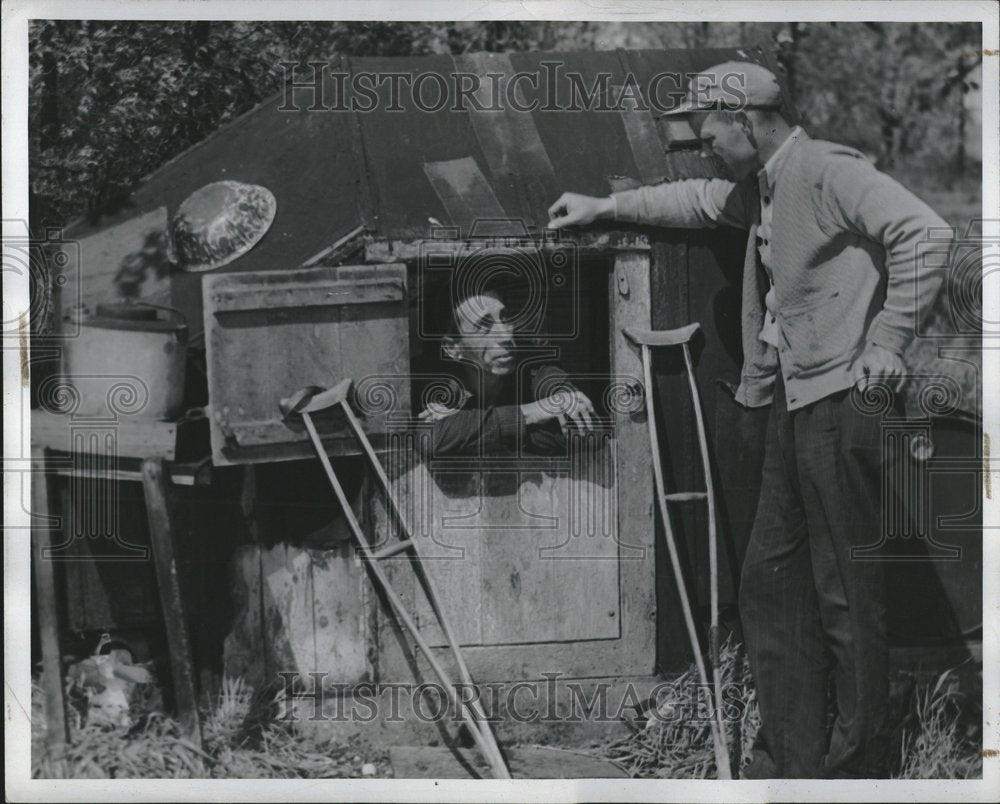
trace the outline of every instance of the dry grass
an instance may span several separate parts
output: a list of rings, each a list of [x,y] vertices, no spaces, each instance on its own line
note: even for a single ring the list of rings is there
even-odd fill
[[[137,704],[152,708],[137,718],[137,725],[129,729],[88,725],[78,714],[73,717],[74,740],[61,761],[53,761],[45,748],[43,696],[39,687],[33,688],[32,768],[35,778],[358,778],[364,763],[374,763],[377,777],[392,776],[386,751],[355,740],[343,742],[266,718],[254,729],[247,729],[260,702],[240,680],[226,680],[213,710],[203,713],[203,747],[193,744],[174,721],[158,711],[159,698],[151,694]],[[898,704],[907,713],[900,726],[900,763],[894,778],[981,778],[981,695],[966,688],[981,674],[948,672],[929,682],[911,684]],[[631,735],[608,742],[597,752],[620,765],[633,777],[674,778],[716,778],[716,769],[709,724],[698,708],[700,687],[693,666],[659,699],[658,718],[651,711],[646,721],[633,723]],[[721,664],[730,715],[727,734],[734,765],[745,765],[761,722],[746,657],[739,645],[725,644]]]
[[[900,734],[900,762],[892,777],[902,779],[961,779],[982,777],[981,732],[981,697],[963,690],[957,673],[950,670],[929,682],[901,685],[909,699],[894,702],[895,708],[904,711]],[[600,753],[618,764],[634,777],[677,778],[716,778],[716,766],[708,720],[681,716],[675,719],[650,719],[636,727],[628,737],[612,741],[601,748]],[[739,717],[728,721],[728,742],[734,765],[741,768],[749,763],[751,746],[761,723],[755,693],[745,654],[739,646],[726,643],[721,654],[722,680]],[[659,702],[659,711],[690,712],[700,686],[695,669],[691,666]]]
[[[981,705],[962,690],[955,673],[948,671],[939,677],[933,686],[927,685],[914,691],[909,727],[903,730],[900,767],[896,778],[913,779],[929,779],[948,778],[959,779],[982,778],[981,734],[978,723],[981,718]]]
[[[241,680],[226,679],[214,708],[202,714],[203,748],[189,740],[176,722],[159,711],[134,712],[136,724],[131,729],[106,727],[86,723],[75,709],[71,709],[73,740],[62,759],[53,761],[45,745],[44,695],[37,683],[32,689],[32,773],[34,778],[358,778],[365,763],[373,763],[378,777],[391,775],[386,751],[375,750],[358,739],[340,742],[311,733],[299,733],[293,723],[269,723],[251,740],[246,739],[245,721],[255,699]]]
[[[695,702],[706,701],[706,692],[702,687],[693,664],[657,702],[660,718],[651,717],[627,737],[609,742],[601,753],[618,764],[634,777],[679,778],[716,778],[716,766],[709,721]],[[721,649],[720,660],[723,687],[728,691],[726,699],[738,717],[727,720],[727,739],[734,763],[739,765],[747,757],[760,725],[759,713],[745,653],[738,645],[728,642]]]

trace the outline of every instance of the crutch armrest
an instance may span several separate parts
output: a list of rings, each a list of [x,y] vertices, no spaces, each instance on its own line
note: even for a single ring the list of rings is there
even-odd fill
[[[348,378],[325,390],[317,386],[308,386],[279,401],[279,408],[285,418],[298,414],[307,413],[315,413],[345,401],[351,388],[352,380]]]
[[[623,328],[623,332],[627,338],[637,345],[658,346],[672,346],[681,345],[688,342],[700,328],[698,321],[683,327],[669,330],[646,330],[633,327]]]

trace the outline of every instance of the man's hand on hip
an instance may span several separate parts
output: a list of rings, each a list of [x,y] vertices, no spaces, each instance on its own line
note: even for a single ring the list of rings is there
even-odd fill
[[[550,217],[549,227],[555,229],[573,225],[587,225],[598,219],[614,217],[615,209],[615,200],[611,197],[592,197],[568,192],[562,194],[558,200],[549,208],[548,213]]]
[[[870,344],[856,363],[854,371],[854,381],[856,386],[863,391],[871,385],[878,383],[884,383],[890,385],[897,392],[903,384],[905,367],[901,356],[890,350],[875,344]]]

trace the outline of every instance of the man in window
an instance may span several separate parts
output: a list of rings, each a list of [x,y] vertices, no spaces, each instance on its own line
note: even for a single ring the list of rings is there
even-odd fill
[[[433,455],[492,455],[526,453],[554,455],[566,455],[566,432],[572,428],[593,429],[595,412],[589,398],[570,383],[564,371],[556,366],[526,359],[518,348],[513,317],[501,288],[494,286],[454,294],[449,286],[436,307],[448,324],[440,348],[451,377],[447,388],[419,414],[422,420],[433,422]]]
[[[813,139],[783,118],[781,90],[774,74],[755,63],[731,62],[712,67],[696,78],[680,111],[688,112],[704,147],[725,162],[733,178],[674,181],[597,198],[566,193],[550,208],[551,226],[585,225],[599,218],[679,228],[735,226],[749,231],[743,279],[742,332],[745,359],[735,400],[749,408],[771,405],[758,508],[742,573],[739,607],[762,715],[761,735],[745,777],[885,777],[889,750],[885,734],[888,673],[883,562],[859,559],[855,550],[881,542],[881,417],[865,410],[863,392],[878,383],[898,390],[904,371],[902,356],[940,288],[943,269],[920,257],[919,246],[947,225],[930,208],[853,149]],[[827,732],[828,680],[832,672],[837,693],[832,735]]]

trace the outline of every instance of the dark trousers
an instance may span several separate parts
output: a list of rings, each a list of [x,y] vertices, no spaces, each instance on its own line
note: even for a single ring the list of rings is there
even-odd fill
[[[888,760],[884,734],[888,692],[888,657],[882,563],[853,559],[851,548],[876,544],[881,529],[881,416],[863,413],[848,390],[789,413],[780,377],[768,425],[760,500],[742,572],[740,603],[745,638],[763,723],[752,763],[744,772],[748,778],[884,777]],[[828,719],[831,673],[836,704],[832,729]]]

